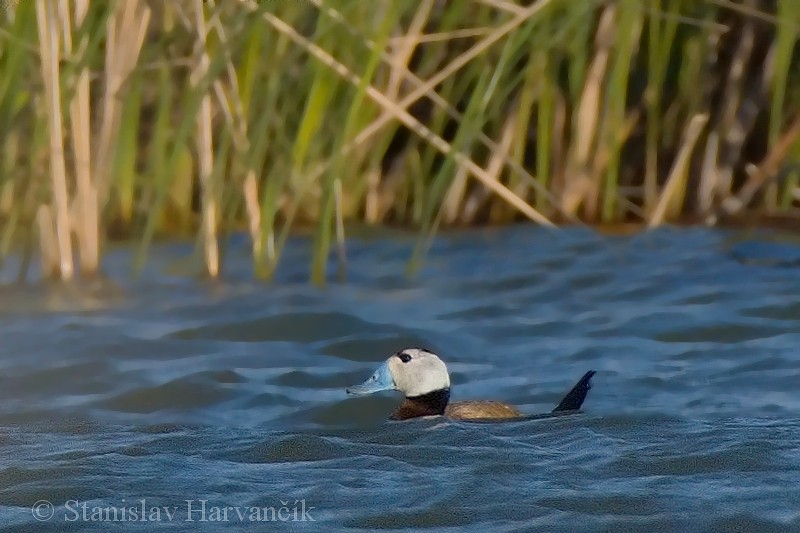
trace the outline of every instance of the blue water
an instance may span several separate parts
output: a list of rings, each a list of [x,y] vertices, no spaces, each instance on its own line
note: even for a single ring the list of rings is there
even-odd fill
[[[604,236],[582,228],[559,232],[522,227],[446,235],[437,239],[418,278],[404,275],[412,240],[404,237],[352,239],[348,244],[348,282],[321,289],[308,285],[308,242],[292,241],[273,285],[251,281],[246,248],[234,242],[226,258],[225,281],[212,283],[185,277],[189,245],[160,245],[141,279],[128,278],[128,249],[110,250],[104,267],[111,279],[74,288],[37,285],[0,289],[0,531],[376,531],[800,531],[800,247],[795,240],[770,234],[668,228],[635,236]],[[425,346],[437,351],[450,367],[454,399],[500,399],[533,414],[548,411],[586,370],[598,370],[582,415],[479,425],[433,418],[404,422],[385,422],[400,399],[393,393],[349,399],[343,388],[362,381],[392,352],[405,346]]]

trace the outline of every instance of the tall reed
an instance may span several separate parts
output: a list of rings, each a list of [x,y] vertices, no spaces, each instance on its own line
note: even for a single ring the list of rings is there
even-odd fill
[[[206,275],[219,277],[224,263],[223,237],[239,229],[250,235],[254,275],[268,279],[274,273],[289,234],[301,228],[314,228],[313,281],[324,283],[334,251],[342,278],[347,261],[345,239],[348,223],[403,225],[416,229],[421,237],[414,258],[421,258],[432,235],[442,226],[496,224],[526,219],[538,224],[638,222],[650,227],[687,218],[708,223],[758,212],[798,216],[798,169],[791,163],[800,153],[800,82],[797,48],[800,15],[792,0],[700,0],[537,0],[526,5],[496,0],[342,2],[330,0],[217,1],[37,0],[0,3],[0,254],[38,247],[43,274],[65,279],[98,272],[106,239],[130,238],[138,245],[137,266],[145,261],[156,236],[195,236]]]

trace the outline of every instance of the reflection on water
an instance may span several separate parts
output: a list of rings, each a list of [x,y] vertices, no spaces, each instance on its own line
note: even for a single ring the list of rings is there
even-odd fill
[[[710,231],[665,229],[637,236],[605,237],[581,229],[556,233],[527,227],[450,235],[437,240],[419,279],[403,276],[411,241],[351,241],[349,283],[320,290],[307,285],[307,243],[293,242],[273,286],[250,282],[247,251],[231,250],[224,282],[213,284],[187,279],[173,269],[191,251],[189,246],[164,246],[141,280],[128,281],[128,252],[111,253],[105,266],[114,282],[84,288],[85,298],[54,287],[5,288],[0,295],[0,531],[110,531],[131,529],[134,510],[141,529],[347,531],[426,529],[448,531],[787,531],[800,529],[800,357],[800,288],[796,245]],[[516,404],[530,414],[549,410],[586,369],[599,370],[581,416],[486,425],[430,419],[399,423],[384,422],[399,399],[391,394],[349,399],[343,388],[363,380],[380,360],[401,347],[421,345],[438,351],[451,369],[454,399],[493,398]]]

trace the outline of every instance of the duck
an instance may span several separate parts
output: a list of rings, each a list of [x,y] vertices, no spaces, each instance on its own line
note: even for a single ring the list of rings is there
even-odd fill
[[[405,420],[429,416],[442,416],[457,420],[510,420],[530,417],[515,407],[498,401],[481,400],[450,402],[450,380],[449,373],[445,364],[435,352],[424,348],[405,348],[393,354],[364,382],[346,389],[347,394],[358,396],[370,394],[386,390],[395,390],[403,393],[405,397],[402,403],[391,416],[390,420]],[[596,372],[590,369],[582,377],[551,412],[535,416],[554,416],[579,412],[591,386],[591,380]]]

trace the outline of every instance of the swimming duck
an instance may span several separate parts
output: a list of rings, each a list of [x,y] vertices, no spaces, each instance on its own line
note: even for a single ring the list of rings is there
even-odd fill
[[[472,419],[508,419],[521,418],[526,416],[514,407],[497,401],[466,401],[449,403],[450,393],[450,380],[446,365],[434,352],[421,348],[406,348],[395,353],[375,371],[373,375],[363,383],[348,388],[347,393],[353,395],[363,395],[385,390],[397,390],[406,394],[403,402],[390,418],[394,420],[402,420],[424,416],[442,415],[455,419],[467,420]],[[591,379],[596,371],[588,371],[578,382],[550,414],[561,414],[580,409],[591,386]]]

